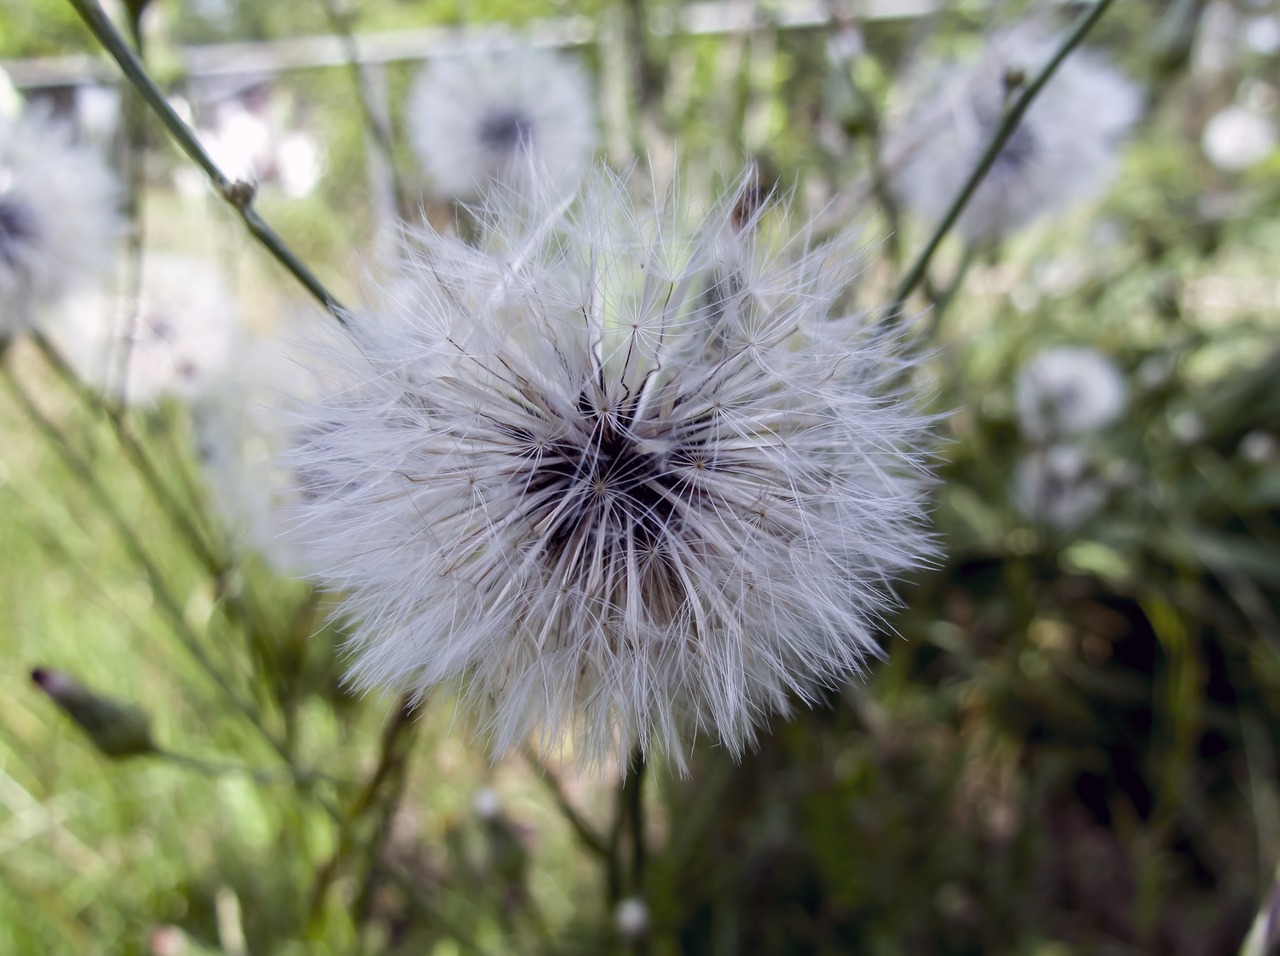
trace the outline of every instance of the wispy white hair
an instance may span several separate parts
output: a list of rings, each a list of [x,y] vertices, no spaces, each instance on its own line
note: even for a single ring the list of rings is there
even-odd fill
[[[545,746],[571,745],[587,764],[623,748],[659,746],[681,766],[691,737],[705,731],[739,754],[767,717],[850,679],[876,653],[894,575],[920,565],[932,548],[922,515],[927,420],[901,390],[906,359],[896,338],[842,305],[842,295],[861,268],[861,250],[851,236],[814,248],[738,195],[704,212],[676,200],[639,212],[620,181],[602,171],[591,176],[575,202],[546,198],[520,210],[512,203],[490,209],[481,250],[429,231],[411,236],[417,247],[374,310],[350,318],[364,358],[348,369],[349,385],[309,409],[292,463],[305,484],[296,530],[354,622],[354,679],[360,686],[419,690],[450,686],[479,714],[496,754],[531,738]]]

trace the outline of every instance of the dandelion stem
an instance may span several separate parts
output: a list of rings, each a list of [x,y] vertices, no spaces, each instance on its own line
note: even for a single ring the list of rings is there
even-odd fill
[[[228,568],[205,539],[205,535],[188,516],[183,506],[164,481],[143,447],[126,426],[118,411],[99,401],[80,379],[64,358],[44,335],[37,331],[31,336],[35,346],[60,380],[67,386],[88,410],[100,410],[104,413],[121,448],[157,501],[189,543],[194,554],[215,578],[224,574]]]
[[[318,919],[328,888],[336,878],[343,861],[353,851],[355,840],[351,829],[355,822],[373,807],[385,782],[404,772],[408,748],[417,724],[415,718],[419,710],[413,694],[406,694],[400,700],[391,719],[383,731],[380,743],[378,761],[374,771],[346,811],[340,811],[342,831],[338,846],[319,872],[312,890],[310,911],[312,920]],[[370,849],[375,856],[379,839],[375,839]],[[396,787],[387,804],[392,804],[398,791]],[[382,837],[384,828],[380,825],[377,829]],[[375,863],[371,857],[370,871]]]
[[[146,574],[154,595],[168,617],[180,641],[232,706],[245,716],[277,751],[283,753],[278,742],[261,724],[253,708],[234,691],[227,679],[205,652],[201,641],[187,622],[181,605],[125,518],[108,495],[89,462],[75,452],[67,438],[36,404],[17,379],[10,365],[5,365],[2,377],[10,393],[27,416],[68,468],[84,486],[118,533],[125,548]]]
[[[881,316],[881,325],[888,325],[900,317],[907,298],[923,281],[933,256],[994,164],[996,159],[1031,104],[1068,55],[1079,45],[1115,0],[1097,0],[1094,4],[1081,15],[1056,53],[1010,105],[973,171],[952,202],[946,213],[896,289],[893,301]]]
[[[394,196],[397,213],[403,215],[406,194],[396,165],[391,134],[386,121],[377,108],[359,56],[359,52],[352,28],[353,14],[350,9],[340,9],[337,0],[320,0],[329,23],[342,43],[344,56],[352,76],[365,124],[377,150],[386,166]]]
[[[595,833],[573,806],[555,774],[542,762],[532,747],[525,745],[522,754],[551,793],[557,807],[585,847],[592,852],[607,860],[609,855],[609,847],[603,839]]]
[[[630,840],[632,847],[631,888],[633,893],[642,896],[645,870],[647,862],[643,808],[643,786],[646,768],[645,756],[638,745],[632,753],[627,779],[624,785],[624,791],[627,802],[627,817],[629,822]]]
[[[118,65],[127,79],[138,91],[185,153],[204,171],[218,194],[238,212],[248,230],[269,253],[304,286],[343,328],[347,325],[346,313],[340,302],[331,294],[314,274],[253,209],[254,187],[248,183],[230,180],[218,167],[190,128],[175,112],[137,57],[96,0],[69,0],[90,31]]]
[[[209,776],[243,775],[260,784],[279,782],[290,782],[305,784],[319,782],[342,786],[351,786],[353,781],[340,779],[315,771],[305,770],[292,766],[282,771],[278,771],[238,764],[208,760],[185,753],[170,751],[161,748],[153,751],[152,756],[159,758],[186,769]]]

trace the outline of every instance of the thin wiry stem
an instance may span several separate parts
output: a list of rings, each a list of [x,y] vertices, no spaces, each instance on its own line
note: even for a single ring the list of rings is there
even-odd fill
[[[119,361],[108,353],[108,377],[119,373],[122,390],[127,381],[137,323],[139,319],[138,306],[141,297],[143,249],[145,238],[145,225],[143,213],[143,192],[145,181],[145,162],[146,144],[145,103],[138,91],[128,90],[124,103],[125,134],[123,138],[121,164],[124,171],[124,212],[128,227],[123,280],[125,305],[120,320],[130,324],[126,334],[121,337]],[[145,57],[140,19],[141,7],[131,7],[128,11],[130,33],[140,62]]]
[[[187,622],[182,606],[129,524],[98,480],[93,466],[75,451],[68,439],[36,404],[17,379],[10,365],[5,364],[2,377],[9,391],[28,418],[62,460],[64,464],[84,486],[115,529],[125,548],[146,574],[153,593],[169,619],[179,640],[236,710],[245,716],[280,753],[280,745],[261,723],[252,706],[240,697],[205,652],[203,643]]]
[[[952,202],[946,213],[896,289],[893,300],[881,317],[881,324],[886,325],[900,318],[907,298],[923,280],[933,256],[994,164],[996,159],[1029,107],[1065,59],[1084,39],[1115,0],[1096,0],[1093,6],[1079,17],[1076,23],[1054,55],[1009,107],[974,169]]]
[[[326,783],[341,786],[353,786],[353,781],[340,779],[317,771],[307,770],[291,766],[281,771],[211,760],[185,753],[158,748],[149,755],[167,761],[184,769],[214,777],[234,775],[247,777],[257,784],[287,782],[303,784]]]
[[[585,847],[597,855],[608,860],[609,848],[604,839],[594,832],[570,802],[555,774],[542,762],[534,750],[526,744],[523,751],[525,758],[551,793],[557,807]]]
[[[31,336],[35,346],[59,379],[66,384],[86,408],[103,411],[125,456],[150,490],[158,503],[187,541],[196,557],[216,579],[227,571],[226,564],[209,545],[204,534],[188,516],[187,511],[164,481],[142,445],[128,428],[119,413],[104,402],[98,401],[92,391],[82,382],[66,360],[42,333],[36,332]]]
[[[384,728],[379,747],[379,759],[373,773],[363,786],[343,815],[344,821],[354,822],[373,806],[384,784],[404,769],[409,744],[417,726],[416,719],[418,708],[414,695],[406,694],[401,699],[388,725]],[[343,861],[354,848],[353,835],[348,828],[344,832],[334,853],[318,873],[311,895],[311,917],[317,919],[327,891],[334,880]]]
[[[406,195],[395,160],[391,132],[376,108],[360,61],[358,48],[352,30],[352,13],[338,8],[337,0],[320,0],[328,21],[342,43],[345,58],[351,73],[367,129],[388,170],[394,195],[397,212],[402,215]]]
[[[69,0],[86,25],[147,103],[181,148],[205,173],[219,195],[237,211],[248,230],[269,253],[304,286],[307,290],[344,328],[347,324],[347,313],[341,304],[325,287],[315,275],[253,209],[254,187],[242,181],[231,181],[220,169],[200,143],[192,130],[176,113],[137,57],[96,0]]]
[[[105,416],[126,459],[136,472],[222,594],[222,604],[231,623],[241,624],[251,633],[261,633],[261,622],[251,602],[221,586],[233,568],[221,550],[218,536],[209,529],[203,529],[190,517],[189,512],[200,513],[199,508],[188,509],[162,477],[151,455],[129,428],[119,408],[101,400],[78,376],[66,360],[43,334],[37,331],[32,333],[33,342],[56,375],[76,396],[89,412],[100,412]],[[176,464],[189,503],[197,501],[198,492],[179,459]]]

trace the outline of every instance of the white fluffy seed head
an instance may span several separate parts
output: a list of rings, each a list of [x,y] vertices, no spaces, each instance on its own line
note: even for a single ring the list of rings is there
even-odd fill
[[[1108,483],[1099,476],[1088,454],[1081,448],[1070,445],[1053,445],[1026,453],[1017,462],[1014,478],[1014,499],[1017,506],[1024,514],[1048,527],[1064,530],[1074,529],[1097,513],[1105,504],[1110,492]]]
[[[1242,172],[1260,163],[1274,152],[1280,139],[1276,123],[1265,113],[1245,105],[1232,105],[1214,114],[1205,125],[1201,141],[1203,151],[1213,166],[1225,172]]]
[[[287,531],[288,510],[299,492],[295,474],[279,462],[291,439],[293,422],[299,404],[315,398],[321,387],[316,374],[296,361],[294,343],[313,338],[298,326],[281,330],[271,337],[244,336],[237,349],[236,358],[191,405],[198,458],[210,503],[221,519],[232,547],[256,552],[280,572],[303,574],[306,568]],[[323,319],[306,314],[308,330]]]
[[[351,318],[364,358],[332,397],[308,410],[291,463],[305,484],[296,531],[355,621],[353,680],[366,687],[455,689],[480,713],[495,754],[526,740],[554,749],[569,742],[582,763],[657,745],[682,766],[688,742],[703,731],[740,754],[766,717],[850,679],[878,649],[876,634],[893,602],[889,581],[924,561],[932,546],[921,516],[927,421],[895,387],[907,363],[896,340],[839,304],[862,259],[851,238],[810,249],[754,217],[739,230],[732,201],[700,214],[677,201],[640,213],[615,177],[597,172],[574,203],[491,210],[482,250],[424,232],[376,311]]]
[[[49,331],[83,377],[113,397],[130,404],[147,405],[165,397],[196,398],[215,386],[234,354],[240,334],[239,308],[220,272],[205,260],[164,253],[147,255],[143,261],[140,294],[132,311],[128,299],[90,291],[66,299]]]
[[[1140,114],[1141,102],[1137,87],[1098,57],[1076,50],[1065,60],[1031,104],[957,222],[957,232],[972,243],[989,244],[1051,212],[1095,196],[1114,171],[1119,142]],[[972,65],[939,71],[924,80],[918,103],[907,112],[887,141],[884,161],[899,198],[915,213],[932,221],[940,220],[980,160],[1010,104],[1058,50],[1061,41],[1028,24],[990,37],[980,58]]]
[[[432,60],[416,77],[409,99],[406,118],[411,143],[436,192],[450,198],[470,199],[494,184],[519,193],[549,182],[562,189],[572,186],[586,168],[597,142],[595,111],[590,83],[580,67],[551,52],[520,46],[508,50],[455,55]]]
[[[1121,416],[1127,406],[1127,387],[1122,373],[1111,359],[1095,350],[1081,347],[1064,346],[1041,350],[1025,363],[1018,374],[1015,390],[1015,399],[1019,425],[1025,436],[1038,441],[1052,440],[1091,432],[1110,424]]]
[[[624,940],[635,940],[641,938],[648,932],[650,921],[649,909],[644,900],[637,897],[627,897],[618,902],[614,912],[614,921],[617,932]]]
[[[92,286],[108,270],[123,223],[118,213],[118,184],[101,157],[91,149],[73,143],[71,130],[37,111],[29,110],[19,116],[0,115],[0,339],[8,338],[37,322],[43,309],[60,300],[67,291]]]

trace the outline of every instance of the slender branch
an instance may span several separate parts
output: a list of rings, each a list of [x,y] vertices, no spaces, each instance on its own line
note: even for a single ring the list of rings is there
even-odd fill
[[[347,315],[340,302],[331,294],[314,274],[252,208],[255,189],[251,184],[228,179],[200,143],[194,133],[175,112],[134,53],[96,0],[69,0],[86,25],[124,73],[181,148],[205,173],[220,196],[236,209],[249,231],[285,269],[291,273],[340,325],[347,326]]]
[[[908,297],[922,281],[934,254],[995,162],[997,157],[1032,103],[1063,61],[1084,39],[1115,0],[1096,0],[1092,7],[1082,14],[1056,53],[1010,106],[977,164],[926,244],[898,286],[892,302],[882,315],[881,323],[886,325],[899,317]]]
[[[189,770],[211,777],[234,775],[249,777],[254,783],[261,784],[288,782],[303,784],[328,783],[337,786],[354,786],[354,781],[341,779],[317,771],[305,770],[292,766],[280,771],[239,764],[210,760],[185,753],[156,748],[150,755]]]
[[[126,90],[124,101],[124,136],[121,142],[121,163],[124,173],[124,211],[128,226],[123,281],[125,308],[116,318],[129,324],[126,334],[120,337],[118,362],[110,349],[106,358],[108,382],[112,375],[119,374],[122,393],[126,386],[138,319],[138,304],[141,298],[143,250],[145,239],[143,204],[146,164],[146,104],[137,90]],[[127,12],[131,38],[140,63],[145,55],[141,25],[142,4],[128,7]]]
[[[395,201],[396,212],[402,215],[406,195],[396,163],[390,129],[376,106],[362,67],[358,48],[352,29],[353,14],[339,8],[337,0],[320,0],[327,18],[336,35],[340,38],[359,101],[366,127],[387,168]]]
[[[205,652],[203,643],[187,622],[181,604],[168,586],[158,568],[104,488],[90,463],[76,453],[66,437],[35,403],[14,375],[11,366],[5,365],[1,376],[10,393],[27,416],[68,468],[84,486],[118,533],[125,548],[146,574],[153,593],[168,617],[180,641],[230,703],[279,751],[279,744],[258,720],[253,708],[238,695]]]
[[[614,823],[608,846],[606,882],[609,904],[616,905],[623,896],[625,883],[625,891],[643,897],[644,872],[647,862],[644,829],[642,790],[645,771],[645,759],[641,748],[637,745],[630,756],[624,775],[617,788]],[[623,881],[622,848],[624,833],[631,849],[629,880]]]
[[[406,693],[400,700],[391,719],[383,731],[380,742],[378,762],[373,772],[342,816],[346,824],[337,848],[327,862],[321,867],[312,890],[310,910],[312,920],[318,918],[326,894],[335,879],[344,860],[352,851],[356,842],[352,829],[356,820],[373,807],[385,782],[404,767],[408,749],[417,725],[418,705],[414,694]]]
[[[143,446],[126,426],[122,418],[115,409],[100,401],[78,376],[65,359],[45,336],[37,331],[32,334],[33,343],[60,380],[70,389],[87,409],[102,411],[107,419],[120,447],[175,526],[188,541],[195,555],[214,578],[224,574],[228,568],[206,541],[205,535],[188,516],[187,511],[165,483]]]
[[[526,745],[523,750],[524,757],[547,787],[551,794],[559,810],[585,847],[597,855],[607,860],[610,852],[605,840],[596,834],[572,805],[555,774],[542,762],[532,747]]]
[[[646,770],[646,764],[643,752],[638,745],[632,755],[625,788],[628,804],[629,833],[632,846],[631,890],[635,894],[644,897],[644,879],[647,860],[643,806],[643,787]]]

